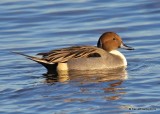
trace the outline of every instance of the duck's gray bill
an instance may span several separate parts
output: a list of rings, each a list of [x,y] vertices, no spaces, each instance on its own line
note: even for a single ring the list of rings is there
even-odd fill
[[[120,48],[128,50],[134,50],[134,48],[128,46],[123,43],[122,42]]]

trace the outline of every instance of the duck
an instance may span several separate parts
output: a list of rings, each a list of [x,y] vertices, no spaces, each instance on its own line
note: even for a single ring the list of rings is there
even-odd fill
[[[86,71],[94,70],[113,69],[121,67],[127,67],[127,61],[124,55],[119,51],[117,49],[121,48],[123,49],[130,50],[134,50],[134,48],[130,47],[123,43],[123,42],[120,36],[114,32],[104,32],[99,38],[97,44],[97,46],[87,46],[89,45],[74,46],[58,49],[53,50],[46,52],[38,53],[37,56],[32,56],[28,55],[18,52],[13,52],[24,56],[28,59],[32,60],[44,66],[47,70],[48,74],[60,71],[69,71],[74,70],[81,71],[88,70]]]

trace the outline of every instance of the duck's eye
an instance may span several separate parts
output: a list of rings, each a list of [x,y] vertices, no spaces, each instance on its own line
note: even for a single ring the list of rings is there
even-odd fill
[[[113,38],[113,40],[116,40],[116,38]]]

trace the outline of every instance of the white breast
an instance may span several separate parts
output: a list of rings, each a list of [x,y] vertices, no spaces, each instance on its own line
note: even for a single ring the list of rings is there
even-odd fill
[[[120,57],[121,57],[122,61],[123,59],[124,66],[127,66],[127,61],[124,55],[120,52],[116,50],[111,50],[113,51],[108,52],[114,55],[116,55]]]

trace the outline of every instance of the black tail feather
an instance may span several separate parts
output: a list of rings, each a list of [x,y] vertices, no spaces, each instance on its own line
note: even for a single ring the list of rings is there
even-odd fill
[[[11,52],[17,54],[24,56],[28,59],[32,60],[44,66],[47,70],[47,74],[52,74],[56,73],[56,71],[57,63],[50,63],[45,60],[41,58],[36,57],[24,54],[20,52]]]
[[[12,51],[12,53],[18,54],[24,56],[28,58],[35,58],[35,57],[24,54],[20,52],[16,52]]]

